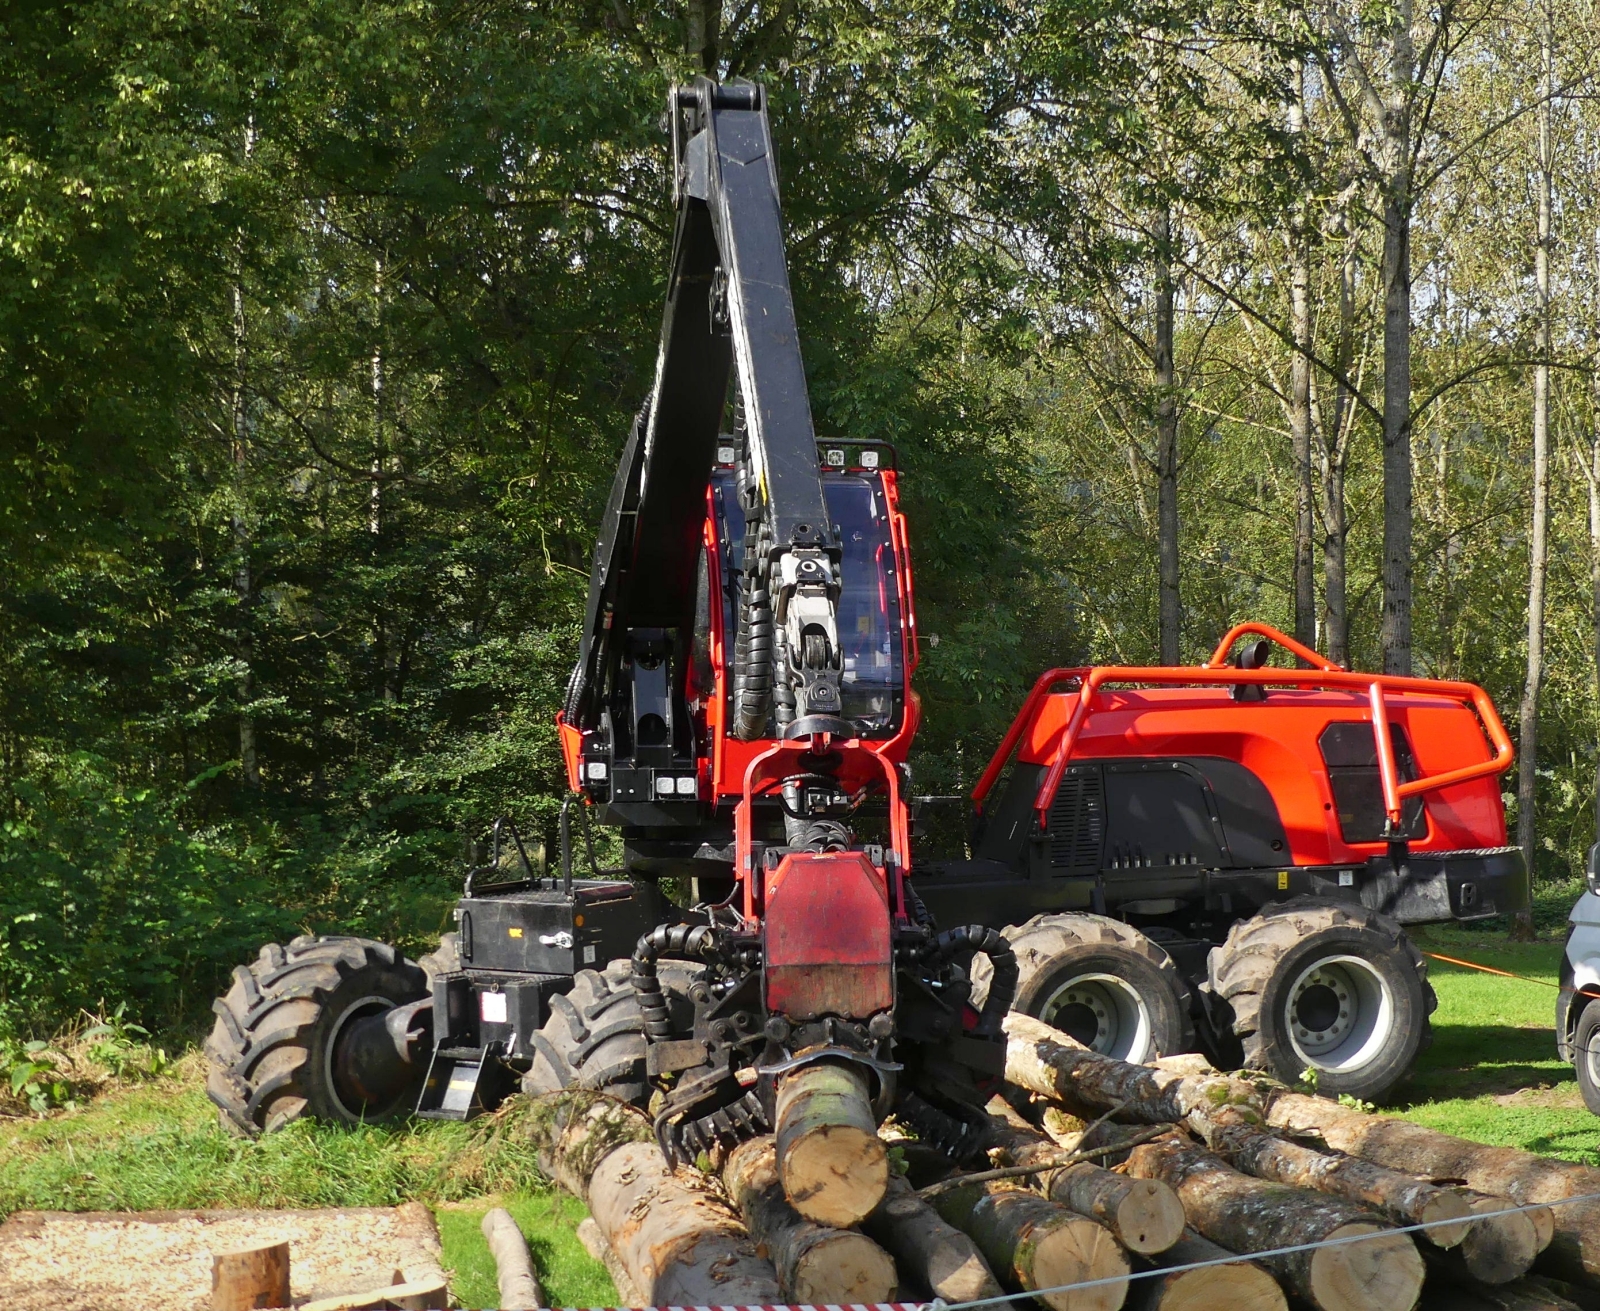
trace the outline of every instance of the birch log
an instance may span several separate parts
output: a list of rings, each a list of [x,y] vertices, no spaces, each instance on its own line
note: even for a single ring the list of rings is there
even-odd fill
[[[891,1175],[883,1203],[862,1223],[863,1230],[893,1256],[904,1280],[921,1282],[931,1294],[950,1304],[1001,1296],[1002,1290],[972,1238],[946,1221],[929,1203],[918,1197],[905,1178]]]
[[[938,1195],[933,1205],[945,1219],[971,1236],[992,1268],[1020,1288],[1030,1292],[1102,1279],[1119,1279],[1114,1283],[1070,1293],[1042,1293],[1038,1299],[1055,1311],[1118,1311],[1126,1298],[1128,1259],[1107,1228],[1031,1191],[1001,1183],[965,1186]]]
[[[605,1240],[636,1287],[652,1306],[762,1305],[782,1302],[773,1265],[759,1254],[743,1223],[703,1176],[692,1170],[673,1171],[653,1139],[649,1117],[638,1109],[598,1093],[571,1089],[537,1100],[535,1130],[544,1172],[586,1202]]]
[[[534,1311],[546,1305],[526,1240],[515,1220],[505,1208],[497,1207],[486,1212],[481,1221],[481,1229],[496,1264],[500,1311]]]
[[[1033,1186],[1056,1202],[1106,1225],[1128,1251],[1145,1255],[1166,1251],[1183,1236],[1184,1212],[1172,1188],[1158,1180],[1136,1179],[1084,1162],[1042,1172],[1033,1178]],[[996,1114],[993,1102],[984,1144],[999,1165],[1041,1165],[1064,1154],[1057,1145],[1006,1114]]]
[[[1242,1260],[1225,1265],[1133,1280],[1127,1311],[1287,1311],[1287,1302],[1279,1283],[1257,1263]],[[1157,1266],[1176,1266],[1221,1259],[1234,1255],[1190,1229],[1177,1243],[1152,1260]]]
[[[779,1287],[788,1302],[807,1305],[868,1304],[891,1301],[897,1282],[895,1265],[889,1254],[863,1233],[818,1224],[803,1217],[786,1201],[777,1170],[774,1138],[766,1136],[745,1142],[731,1152],[723,1170],[723,1183],[754,1239],[765,1246],[777,1272]]]
[[[1560,1202],[1575,1196],[1591,1200],[1550,1206],[1554,1236],[1537,1267],[1579,1283],[1600,1283],[1600,1199],[1600,1170],[1512,1149],[1478,1144],[1388,1116],[1369,1115],[1350,1110],[1329,1099],[1286,1093],[1273,1100],[1267,1110],[1268,1125],[1299,1134],[1315,1134],[1334,1149],[1422,1177],[1461,1179],[1480,1193],[1510,1198],[1519,1205]]]
[[[1174,1135],[1134,1148],[1128,1170],[1137,1177],[1160,1178],[1175,1188],[1191,1225],[1208,1239],[1242,1255],[1376,1232],[1382,1237],[1263,1259],[1262,1263],[1321,1311],[1388,1311],[1411,1306],[1422,1289],[1424,1265],[1409,1237],[1386,1233],[1381,1218],[1371,1211],[1335,1197],[1256,1179],[1235,1171],[1215,1155]]]
[[[846,1227],[856,1224],[875,1209],[884,1196],[889,1172],[886,1147],[879,1138],[864,1072],[841,1061],[819,1061],[784,1075],[776,1088],[776,1159],[787,1201],[805,1218],[827,1225]]]

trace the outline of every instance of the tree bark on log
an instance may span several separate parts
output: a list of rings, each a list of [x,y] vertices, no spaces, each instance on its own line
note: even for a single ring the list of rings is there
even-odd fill
[[[1511,1149],[1482,1147],[1395,1119],[1350,1110],[1327,1099],[1288,1093],[1276,1085],[1228,1076],[1146,1069],[1094,1054],[1031,1016],[1008,1015],[1007,1079],[1039,1095],[1065,1097],[1072,1106],[1107,1110],[1119,1106],[1124,1117],[1149,1122],[1182,1121],[1229,1157],[1242,1153],[1259,1159],[1262,1173],[1293,1165],[1305,1178],[1282,1177],[1280,1182],[1315,1185],[1337,1195],[1384,1207],[1387,1213],[1413,1222],[1425,1216],[1408,1214],[1409,1206],[1420,1206],[1444,1219],[1453,1205],[1427,1184],[1409,1185],[1403,1177],[1462,1178],[1482,1193],[1507,1195],[1519,1203],[1554,1200],[1553,1196],[1519,1195],[1508,1186],[1516,1180],[1535,1176],[1543,1187],[1600,1193],[1600,1171],[1553,1162]],[[1600,1275],[1600,1202],[1560,1208],[1589,1214],[1572,1218],[1549,1254],[1552,1272],[1576,1279],[1585,1273],[1585,1223],[1593,1225],[1586,1258]],[[1525,1232],[1517,1218],[1506,1217],[1472,1226],[1470,1262],[1489,1268],[1525,1243]],[[1321,1166],[1296,1145],[1258,1138],[1261,1125],[1302,1133],[1319,1132],[1329,1147],[1389,1173],[1367,1173],[1355,1162]],[[1593,1179],[1587,1188],[1574,1187],[1572,1173]],[[1071,1139],[1058,1131],[1058,1142]]]
[[[1256,1262],[1238,1261],[1227,1265],[1133,1280],[1127,1311],[1287,1311],[1287,1301],[1277,1281]],[[1178,1242],[1151,1261],[1154,1265],[1165,1267],[1222,1259],[1234,1255],[1190,1229]]]
[[[1002,1290],[972,1238],[948,1222],[930,1204],[917,1196],[906,1179],[891,1175],[884,1201],[862,1224],[863,1230],[893,1256],[905,1281],[918,1278],[935,1297],[951,1304],[1001,1296]]]
[[[886,1148],[879,1138],[864,1073],[840,1061],[823,1061],[802,1067],[782,1077],[776,1089],[776,1152],[779,1173],[788,1202],[806,1219],[842,1228],[857,1224],[882,1202],[889,1174]]]
[[[1191,1126],[1198,1129],[1210,1148],[1236,1169],[1265,1180],[1321,1192],[1373,1207],[1401,1225],[1455,1220],[1459,1223],[1423,1231],[1419,1236],[1438,1248],[1452,1248],[1461,1242],[1470,1230],[1502,1225],[1500,1221],[1469,1222],[1473,1205],[1460,1194],[1377,1164],[1350,1156],[1325,1154],[1275,1136],[1235,1114],[1214,1115],[1195,1113],[1188,1118]],[[1532,1225],[1518,1217],[1505,1217],[1507,1230],[1527,1231],[1528,1263],[1533,1262]]]
[[[1144,1255],[1163,1252],[1182,1238],[1184,1226],[1183,1209],[1172,1189],[1160,1180],[1134,1179],[1084,1161],[1039,1173],[1032,1180],[1034,1188],[1056,1202],[1105,1225],[1128,1251]],[[1003,1164],[1026,1165],[1044,1164],[1063,1155],[1062,1150],[1047,1138],[1006,1116],[991,1113],[984,1145]]]
[[[1031,1191],[1000,1183],[965,1186],[939,1195],[934,1207],[945,1219],[972,1237],[993,1269],[1027,1292],[1129,1274],[1131,1265],[1107,1228]],[[1047,1293],[1038,1298],[1055,1311],[1118,1311],[1126,1298],[1126,1281],[1070,1293]]]
[[[571,1089],[538,1100],[535,1130],[543,1170],[586,1203],[606,1241],[646,1302],[653,1306],[764,1305],[782,1302],[773,1265],[759,1255],[743,1223],[703,1177],[691,1170],[673,1171],[653,1139],[649,1118],[640,1110],[598,1093]]]
[[[1174,1135],[1133,1149],[1128,1171],[1137,1177],[1160,1178],[1175,1188],[1191,1225],[1205,1237],[1241,1254],[1384,1231],[1388,1228],[1374,1212],[1344,1200],[1243,1175],[1206,1150]],[[1264,1259],[1262,1263],[1321,1311],[1389,1311],[1414,1304],[1423,1282],[1424,1267],[1413,1243],[1404,1235],[1386,1233],[1370,1240]]]
[[[1125,1119],[1148,1124],[1181,1123],[1192,1110],[1215,1111],[1224,1106],[1238,1106],[1264,1112],[1264,1087],[1243,1078],[1213,1074],[1182,1074],[1176,1070],[1134,1065],[1094,1053],[1060,1031],[1032,1017],[1014,1012],[1006,1015],[1003,1026],[1008,1037],[1005,1076],[1009,1082],[1032,1093],[1066,1101],[1070,1109],[1093,1108],[1097,1113],[1114,1109]]]
[[[1600,1194],[1600,1170],[1539,1156],[1519,1150],[1475,1143],[1392,1117],[1357,1113],[1328,1099],[1297,1094],[1281,1094],[1266,1108],[1269,1125],[1299,1134],[1315,1134],[1334,1149],[1426,1178],[1464,1179],[1471,1188],[1488,1195],[1506,1197],[1520,1205],[1558,1202],[1568,1198]],[[1578,1283],[1600,1283],[1600,1201],[1593,1200],[1551,1207],[1553,1238],[1536,1267]]]
[[[889,1254],[863,1233],[821,1225],[802,1216],[786,1201],[777,1171],[775,1143],[770,1135],[743,1143],[731,1152],[722,1172],[724,1185],[754,1239],[765,1247],[778,1275],[779,1286],[787,1302],[810,1305],[889,1303],[897,1283],[896,1267]]]
[[[485,1213],[481,1222],[481,1228],[496,1265],[500,1311],[534,1311],[546,1305],[526,1240],[511,1214],[505,1208],[497,1207]]]
[[[644,1306],[644,1299],[608,1244],[592,1216],[586,1216],[577,1227],[576,1234],[580,1242],[591,1257],[605,1267],[613,1282],[621,1306],[635,1307]]]

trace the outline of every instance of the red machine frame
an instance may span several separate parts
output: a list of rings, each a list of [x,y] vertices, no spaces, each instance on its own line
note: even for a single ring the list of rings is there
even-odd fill
[[[1228,630],[1205,665],[1196,667],[1129,667],[1107,666],[1050,669],[1037,680],[971,794],[978,809],[1058,684],[1077,682],[1077,698],[1050,765],[1035,797],[1034,808],[1041,830],[1047,827],[1049,810],[1099,691],[1109,685],[1184,686],[1269,686],[1362,692],[1367,698],[1385,809],[1392,831],[1401,829],[1403,803],[1410,797],[1504,772],[1511,765],[1515,751],[1490,697],[1480,686],[1465,682],[1347,671],[1270,625],[1246,621]],[[1388,695],[1414,692],[1457,700],[1475,711],[1493,754],[1486,761],[1402,782],[1385,706]],[[1242,669],[1225,664],[1234,645],[1244,635],[1262,636],[1313,667]]]

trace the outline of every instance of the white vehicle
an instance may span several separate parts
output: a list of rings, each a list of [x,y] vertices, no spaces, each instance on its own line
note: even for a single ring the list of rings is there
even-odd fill
[[[1578,1083],[1587,1108],[1600,1115],[1600,842],[1590,847],[1586,862],[1587,889],[1570,912],[1568,934],[1560,971],[1561,992],[1557,1001],[1556,1016],[1557,1047],[1562,1058],[1575,1064]]]

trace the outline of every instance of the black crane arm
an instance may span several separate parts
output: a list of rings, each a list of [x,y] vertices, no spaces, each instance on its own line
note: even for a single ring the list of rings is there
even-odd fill
[[[748,524],[735,670],[738,736],[764,735],[770,695],[777,698],[780,722],[840,714],[838,641],[836,619],[840,553],[824,500],[803,365],[787,273],[775,163],[762,88],[745,82],[723,86],[703,78],[670,94],[676,222],[668,293],[652,390],[623,450],[596,548],[580,655],[568,692],[565,720],[578,729],[623,729],[630,745],[662,747],[662,763],[694,755],[683,697],[694,623],[705,500],[732,377],[737,387],[739,481]],[[665,740],[656,740],[656,721],[642,731],[647,714],[668,725]],[[621,695],[631,683],[631,714]]]

